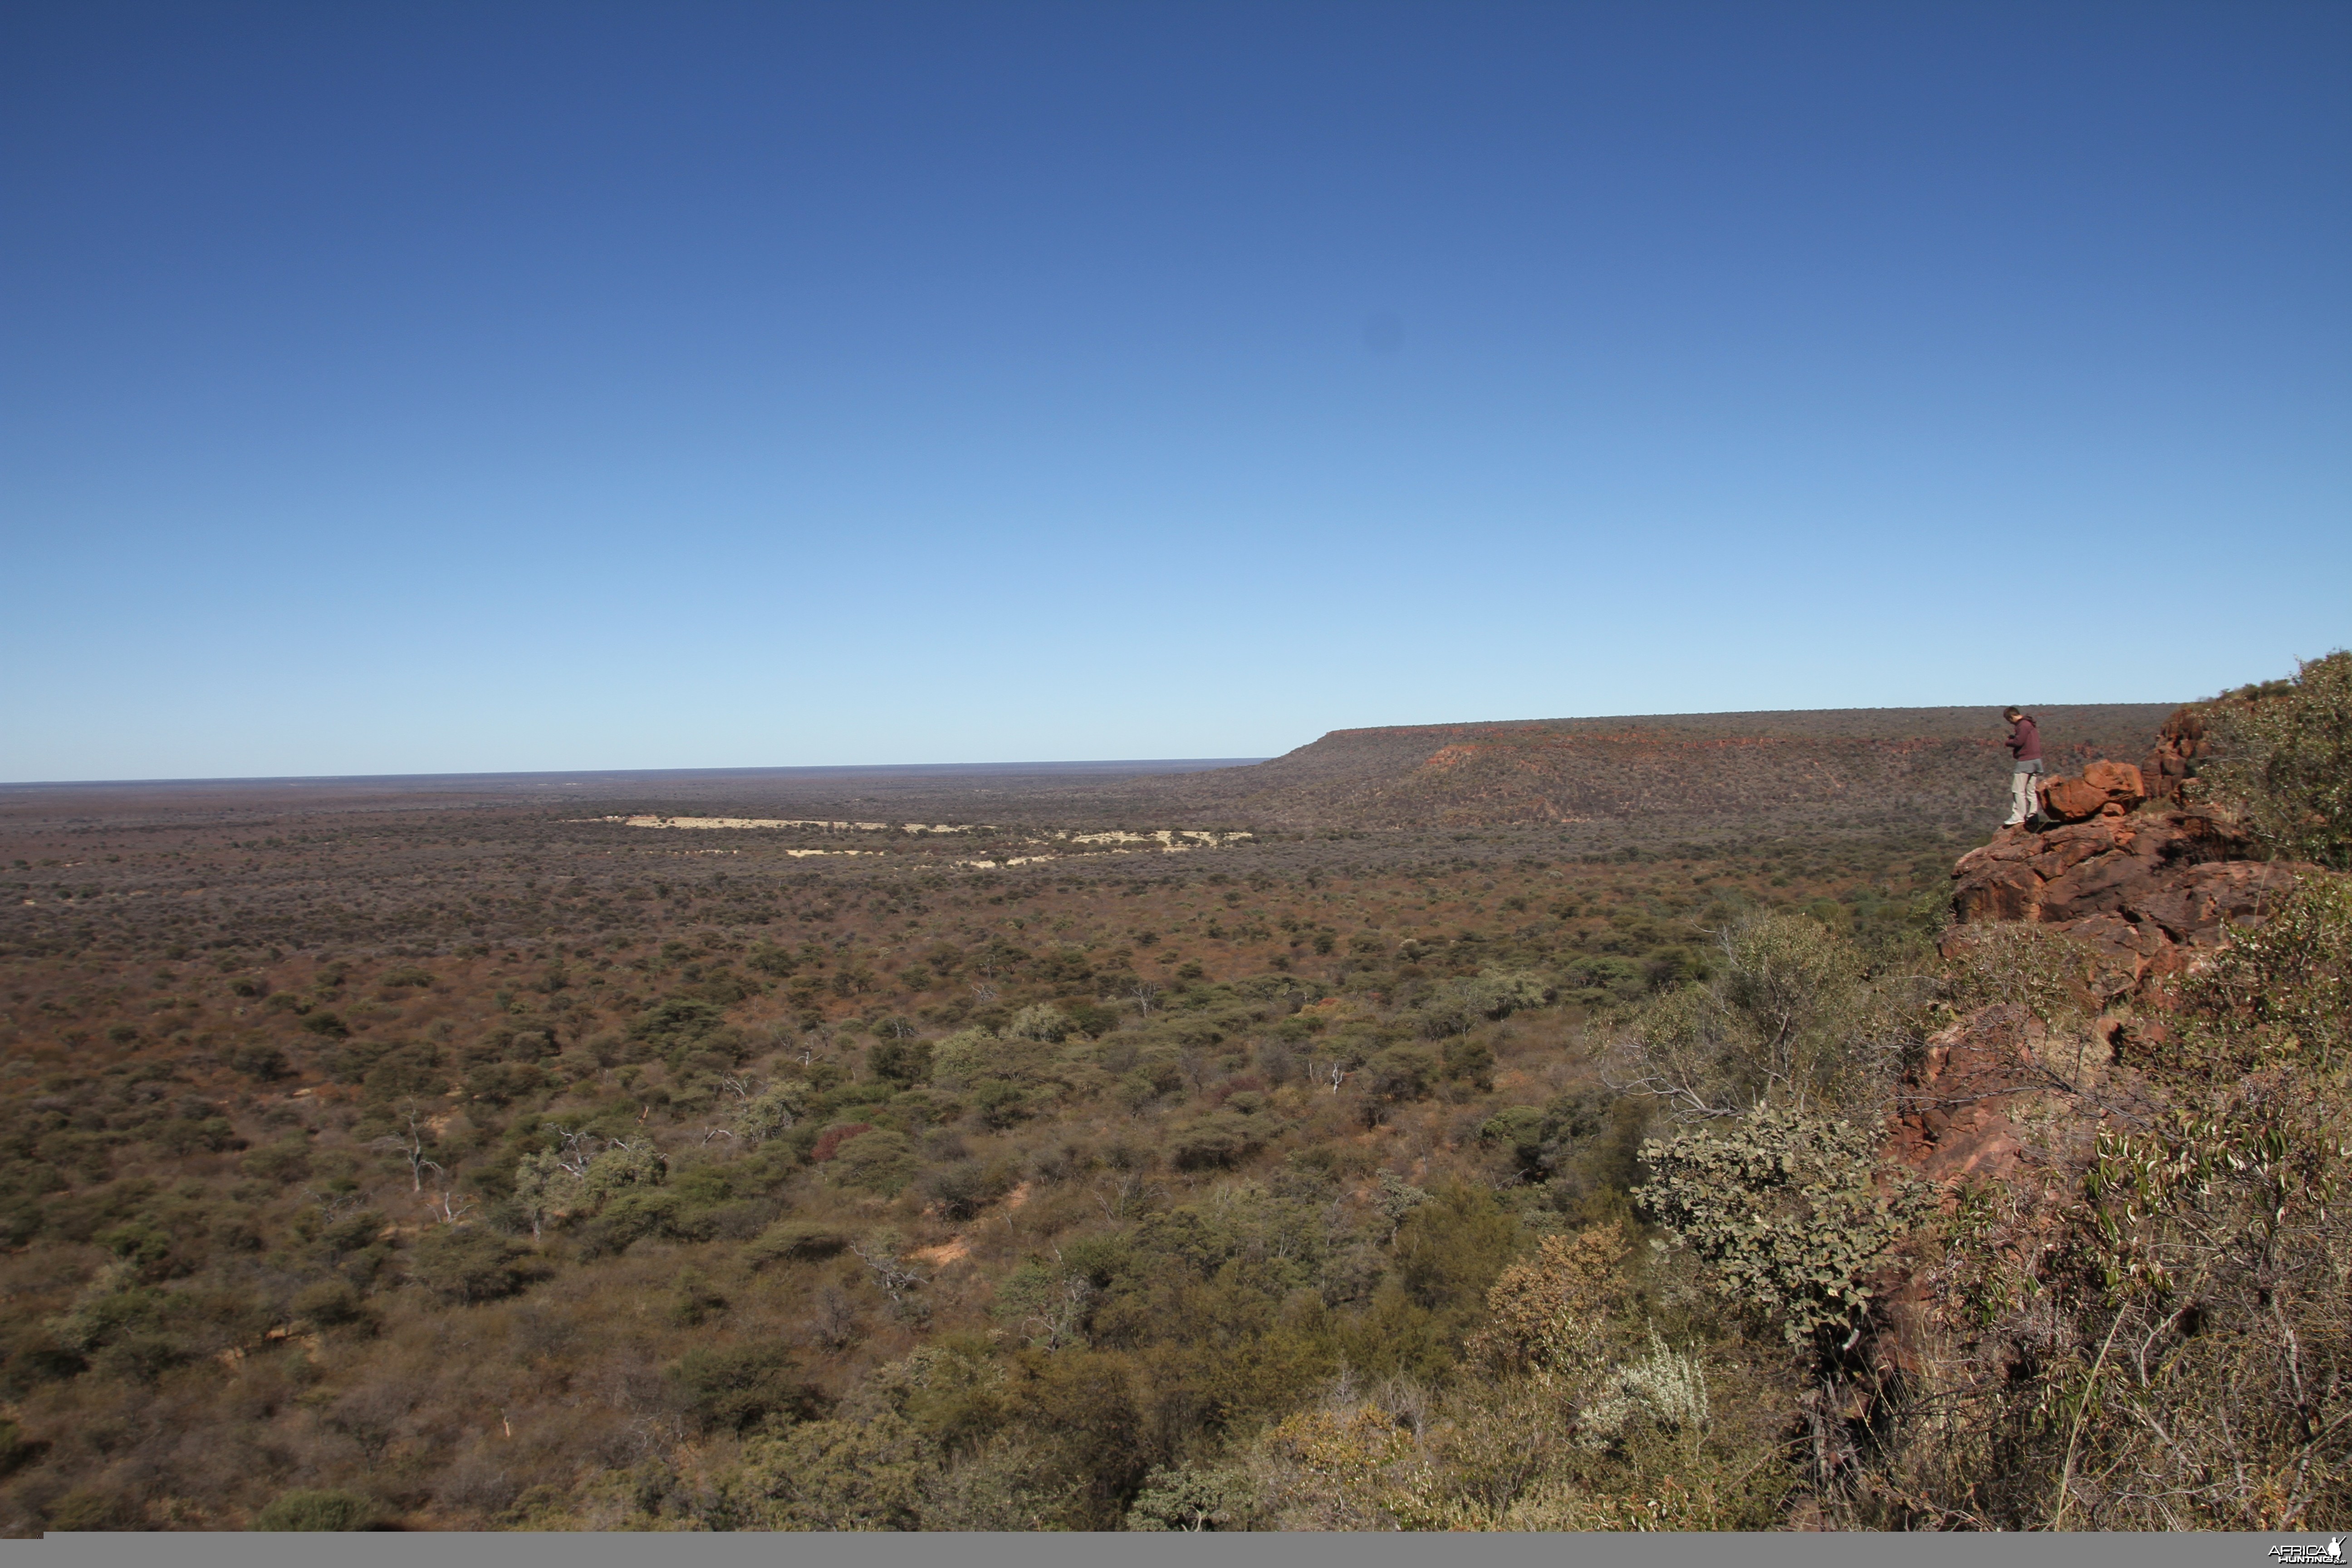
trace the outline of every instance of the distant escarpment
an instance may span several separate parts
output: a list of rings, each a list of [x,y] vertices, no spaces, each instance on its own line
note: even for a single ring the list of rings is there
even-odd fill
[[[2007,798],[2005,729],[1992,710],[1944,708],[1795,711],[1491,722],[1338,731],[1271,762],[1167,781],[1188,808],[1280,827],[1431,828],[1617,822],[1784,831],[1828,826],[1956,826],[1982,821]],[[2052,707],[2037,710],[2053,766],[2151,751],[2169,704]]]

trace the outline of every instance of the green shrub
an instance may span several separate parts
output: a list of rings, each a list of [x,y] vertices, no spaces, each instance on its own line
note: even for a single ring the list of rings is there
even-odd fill
[[[828,1177],[835,1184],[868,1190],[885,1196],[894,1196],[913,1180],[919,1168],[913,1145],[903,1133],[877,1128],[842,1143],[827,1168]]]
[[[1993,1004],[2020,1007],[2048,1023],[2062,1024],[2097,1010],[2102,964],[2097,950],[2073,933],[2030,922],[2006,921],[1972,925],[1953,933],[1958,940],[1942,969],[1943,999],[1964,1015]]]
[[[1396,1046],[1378,1053],[1365,1068],[1364,1085],[1375,1106],[1392,1106],[1425,1098],[1442,1070],[1440,1058],[1427,1048],[1412,1046]]]
[[[946,1087],[959,1087],[990,1075],[1003,1054],[1003,1043],[988,1029],[968,1028],[949,1037],[934,1047],[931,1066],[932,1080]]]
[[[1545,1145],[1549,1131],[1547,1114],[1540,1107],[1515,1105],[1495,1114],[1483,1123],[1479,1131],[1479,1141],[1508,1154],[1523,1176],[1533,1177],[1542,1173]]]
[[[374,1505],[365,1498],[342,1490],[297,1489],[282,1494],[257,1513],[251,1526],[257,1531],[351,1531],[365,1530],[374,1518]]]
[[[811,1221],[787,1220],[772,1225],[744,1247],[742,1256],[748,1267],[756,1269],[774,1261],[822,1258],[837,1255],[848,1246],[848,1234],[835,1226]]]
[[[1071,1020],[1052,1004],[1037,1004],[1019,1009],[1005,1028],[1006,1036],[1040,1042],[1061,1043],[1072,1031]]]
[[[196,1358],[196,1352],[183,1337],[159,1329],[141,1327],[126,1331],[90,1355],[90,1368],[98,1375],[141,1385],[152,1385],[166,1373]]]
[[[966,1159],[927,1170],[919,1183],[924,1196],[938,1206],[942,1216],[955,1221],[969,1218],[982,1207],[1003,1194],[1004,1187],[979,1161]]]
[[[1866,1099],[1897,1064],[1890,1053],[1872,1048],[1896,1037],[1891,995],[1882,995],[1865,981],[1866,960],[1850,942],[1806,915],[1769,914],[1753,918],[1724,932],[1708,983],[1665,991],[1638,1009],[1628,1021],[1625,1043],[1637,1066],[1628,1088],[1664,1100],[1685,1118],[1735,1116],[1764,1102],[1810,1110]]]
[[[1080,1002],[1062,1004],[1062,1008],[1073,1028],[1089,1038],[1099,1038],[1117,1028],[1121,1020],[1121,1015],[1115,1008]]]
[[[1553,988],[1538,974],[1488,967],[1475,977],[1444,980],[1420,1007],[1422,1031],[1434,1037],[1465,1033],[1483,1021],[1503,1018],[1520,1009],[1543,1006],[1554,997]]]
[[[898,1415],[887,1411],[863,1420],[827,1419],[802,1423],[782,1436],[754,1438],[745,1445],[739,1466],[720,1478],[716,1516],[726,1528],[770,1531],[850,1531],[909,1530],[919,1526],[922,1482],[934,1456],[923,1436]]]
[[[625,1192],[660,1185],[667,1178],[667,1158],[647,1140],[615,1142],[595,1155],[588,1163],[582,1181],[583,1194],[591,1203]]]
[[[352,1282],[340,1277],[309,1284],[295,1295],[290,1305],[296,1315],[319,1327],[336,1327],[366,1321],[368,1315],[365,1300]]]
[[[1198,1532],[1247,1529],[1260,1504],[1256,1490],[1245,1470],[1238,1468],[1201,1468],[1189,1466],[1177,1468],[1155,1468],[1148,1476],[1126,1515],[1125,1525],[1129,1531]]]
[[[40,1457],[49,1446],[46,1443],[26,1438],[14,1421],[0,1418],[0,1479],[5,1479]]]
[[[772,944],[762,943],[754,947],[745,961],[748,967],[777,979],[790,978],[798,968],[799,961],[792,952]]]
[[[418,1241],[408,1261],[408,1278],[449,1304],[475,1303],[513,1295],[524,1289],[538,1273],[524,1249],[503,1237],[475,1226],[437,1226]]]
[[[810,1419],[823,1413],[825,1400],[799,1373],[796,1359],[785,1346],[770,1343],[696,1349],[667,1369],[666,1375],[682,1395],[689,1415],[702,1431],[742,1434],[778,1424]]]
[[[579,1231],[579,1246],[583,1259],[619,1255],[638,1240],[650,1237],[678,1240],[708,1239],[707,1235],[698,1234],[708,1214],[691,1212],[679,1194],[658,1188],[640,1188],[625,1191],[604,1205]]]
[[[499,1107],[533,1095],[547,1086],[548,1079],[545,1071],[534,1063],[500,1061],[484,1064],[468,1070],[464,1088],[472,1100],[488,1106]]]
[[[2345,1209],[2343,1126],[2352,1098],[2343,1074],[2298,1065],[2259,1071],[2185,1094],[2161,1129],[2104,1128],[2053,1282],[2052,1320],[2072,1332],[2040,1361],[2042,1375],[2017,1392],[2019,1426],[2032,1433],[2038,1412],[2055,1408],[2072,1418],[2064,1445],[2045,1436],[2039,1454],[2056,1507],[2033,1524],[2120,1530],[2283,1531],[2313,1528],[2352,1507],[2352,1424],[2333,1415],[2335,1382],[2352,1361],[2352,1324],[2344,1309],[2343,1270],[2352,1237]]]
[[[876,1079],[902,1086],[910,1086],[927,1081],[932,1072],[932,1046],[929,1042],[909,1038],[887,1038],[877,1042],[867,1053],[867,1067]]]
[[[2310,860],[2339,870],[2352,870],[2352,651],[2338,651],[2302,664],[2290,689],[2277,697],[2221,710],[2216,725],[2219,756],[2199,773],[2213,801],[2228,808],[2275,856]]]
[[[88,1489],[76,1489],[64,1493],[47,1510],[47,1525],[50,1531],[70,1533],[119,1531],[132,1525],[134,1515],[123,1500],[109,1493]]]
[[[410,1042],[380,1051],[361,1076],[366,1100],[380,1105],[410,1097],[437,1093],[448,1085],[441,1050],[427,1042]]]
[[[629,1036],[658,1051],[671,1051],[704,1044],[725,1027],[724,1008],[712,1001],[693,997],[673,997],[650,1005],[630,1026]]]
[[[2210,964],[2190,974],[2180,985],[2181,1018],[2177,1043],[2157,1052],[2148,1066],[2159,1072],[2225,1080],[2277,1062],[2298,1061],[2323,1070],[2352,1059],[2352,877],[2307,874],[2263,925],[2236,934]]]
[[[233,1047],[227,1054],[226,1061],[233,1069],[263,1082],[272,1082],[288,1076],[291,1069],[282,1050],[266,1042],[251,1042]]]
[[[974,1110],[988,1127],[1001,1131],[1028,1118],[1032,1109],[1028,1093],[1018,1085],[1003,1079],[982,1079],[974,1086],[970,1098]]]
[[[1527,1238],[1520,1225],[1490,1191],[1463,1184],[1447,1184],[1408,1210],[1398,1227],[1393,1243],[1394,1271],[1408,1298],[1417,1306],[1465,1318],[1483,1310],[1486,1295],[1505,1266],[1522,1249]]]
[[[1267,1131],[1260,1120],[1221,1110],[1202,1117],[1178,1131],[1170,1144],[1171,1163],[1181,1171],[1231,1166],[1264,1146]]]
[[[1464,1035],[1447,1040],[1443,1052],[1444,1071],[1448,1079],[1465,1082],[1481,1092],[1492,1092],[1495,1052],[1485,1040]]]
[[[794,1127],[815,1098],[813,1087],[803,1080],[793,1079],[773,1086],[740,1102],[732,1116],[732,1129],[747,1148],[754,1148]]]

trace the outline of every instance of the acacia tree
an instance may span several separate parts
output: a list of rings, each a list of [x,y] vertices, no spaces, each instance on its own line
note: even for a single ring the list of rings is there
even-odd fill
[[[405,1130],[404,1133],[386,1134],[373,1141],[371,1147],[399,1153],[411,1166],[414,1192],[422,1193],[422,1170],[431,1168],[441,1173],[444,1167],[430,1158],[425,1134],[425,1128],[422,1113],[412,1100],[404,1109]]]
[[[627,1187],[658,1185],[667,1174],[667,1158],[647,1140],[604,1140],[579,1129],[560,1129],[558,1148],[525,1155],[519,1163],[514,1186],[515,1198],[530,1221],[534,1240],[541,1238],[546,1221],[560,1220],[591,1210],[614,1193]]]

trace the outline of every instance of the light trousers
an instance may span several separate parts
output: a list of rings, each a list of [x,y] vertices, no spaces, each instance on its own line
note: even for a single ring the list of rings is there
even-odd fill
[[[2012,776],[2012,813],[2006,826],[2015,826],[2022,823],[2034,815],[2039,808],[2036,782],[2043,770],[2039,761],[2017,765]]]

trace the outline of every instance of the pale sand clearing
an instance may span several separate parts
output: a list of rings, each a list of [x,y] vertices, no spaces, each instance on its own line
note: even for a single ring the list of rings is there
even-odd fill
[[[892,824],[809,819],[765,819],[646,815],[611,816],[593,819],[635,827],[660,829],[762,829],[814,828],[834,831],[879,832],[896,830],[910,835],[947,835],[997,831],[992,825]],[[1025,841],[1035,844],[1060,842],[1087,846],[1117,846],[1109,853],[1132,853],[1123,846],[1149,846],[1164,854],[1223,847],[1254,838],[1247,831],[1220,833],[1207,830],[1162,829],[1145,832],[1117,830],[1084,834],[1057,829]],[[1066,857],[1049,853],[993,858],[977,858],[953,862],[959,867],[978,869],[998,869],[1052,861]],[[782,851],[789,858],[875,855],[885,852],[793,847]]]
[[[591,819],[636,827],[665,829],[769,829],[812,828],[834,831],[883,832],[895,830],[911,835],[937,835],[999,831],[997,825],[898,824],[818,819],[771,819],[647,815],[611,816]],[[1141,832],[1115,830],[1089,833],[1053,830],[1045,837],[1076,844],[1158,844],[1164,847],[1215,847],[1253,838],[1254,835],[1245,831],[1222,833],[1207,830],[1164,829]]]
[[[943,835],[992,830],[990,825],[935,825],[917,823],[900,824],[820,819],[762,819],[698,816],[677,816],[645,814],[631,816],[609,816],[588,820],[618,823],[628,826],[669,829],[773,829],[811,828],[833,831],[882,832],[897,830],[911,835]]]

